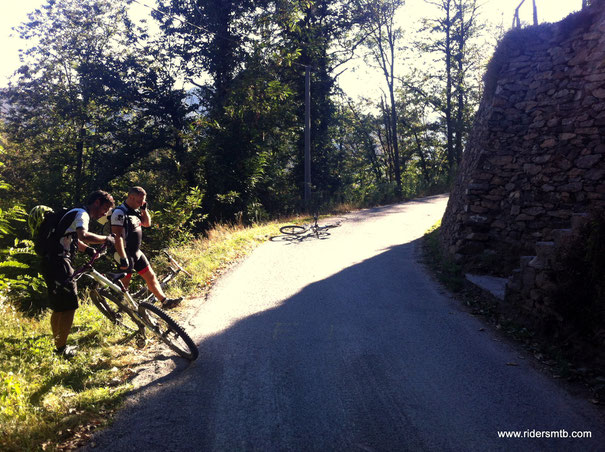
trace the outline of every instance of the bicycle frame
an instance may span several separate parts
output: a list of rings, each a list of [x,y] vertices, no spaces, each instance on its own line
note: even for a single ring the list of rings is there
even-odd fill
[[[94,292],[96,293],[95,297],[101,297],[101,301],[93,299],[93,302],[101,312],[105,316],[114,323],[118,323],[137,334],[137,342],[140,347],[144,346],[146,341],[145,337],[147,329],[179,355],[191,361],[196,359],[198,355],[198,348],[183,328],[168,314],[158,307],[146,302],[137,302],[120,281],[124,274],[114,274],[111,278],[106,276],[94,269],[93,265],[103,252],[107,245],[106,242],[98,249],[89,262],[80,267],[68,280],[76,281],[85,275],[95,281],[100,285],[120,295],[120,300],[112,299],[95,288]],[[131,319],[135,326],[128,326],[117,319],[122,311]],[[107,304],[108,300],[113,303],[119,308],[115,311],[112,306]]]
[[[115,292],[121,293],[124,297],[129,303],[134,311],[137,311],[138,307],[138,303],[136,301],[132,296],[125,288],[120,281],[114,282],[110,279],[93,268],[82,274],[98,282],[104,286],[108,287]]]
[[[313,214],[313,222],[302,225],[288,225],[280,227],[280,232],[290,237],[296,237],[296,240],[300,241],[310,236],[314,236],[319,239],[324,238],[331,234],[327,231],[332,228],[340,226],[341,221],[340,220],[335,223],[322,225],[318,224],[319,217],[318,214]]]

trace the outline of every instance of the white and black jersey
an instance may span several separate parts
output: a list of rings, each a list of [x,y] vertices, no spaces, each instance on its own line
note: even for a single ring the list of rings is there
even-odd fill
[[[74,208],[67,212],[60,221],[57,227],[57,231],[63,231],[60,235],[59,242],[65,254],[72,254],[77,246],[77,229],[83,229],[86,233],[89,227],[90,217],[88,211],[84,208]]]
[[[119,226],[123,227],[122,236],[125,242],[125,249],[127,254],[132,256],[141,248],[142,236],[141,213],[138,211],[131,208],[125,203],[123,203],[114,210],[111,215],[111,226]]]

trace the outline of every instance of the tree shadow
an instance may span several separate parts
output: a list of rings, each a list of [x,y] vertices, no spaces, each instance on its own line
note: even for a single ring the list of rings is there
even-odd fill
[[[381,253],[310,284],[297,293],[268,308],[250,309],[246,317],[233,318],[225,329],[200,341],[200,358],[139,389],[137,401],[121,413],[113,427],[95,437],[95,450],[130,450],[133,444],[147,451],[171,449],[186,450],[492,450],[548,449],[583,450],[603,441],[602,415],[567,395],[551,381],[531,369],[511,347],[490,337],[478,320],[469,315],[439,289],[414,261],[417,241],[385,249]],[[557,440],[541,438],[504,441],[496,435],[500,430],[592,430],[592,440]],[[251,303],[243,290],[240,303]]]

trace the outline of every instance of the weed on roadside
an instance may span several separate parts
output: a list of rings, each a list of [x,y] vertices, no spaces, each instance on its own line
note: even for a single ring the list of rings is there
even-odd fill
[[[436,278],[446,287],[451,291],[457,293],[461,291],[464,287],[464,278],[461,267],[451,258],[443,253],[440,244],[440,234],[441,220],[425,233],[423,244],[423,261],[433,272]]]
[[[70,341],[78,346],[78,354],[68,361],[55,355],[49,324],[50,313],[37,318],[29,317],[6,303],[0,305],[0,393],[0,449],[10,451],[38,450],[42,447],[47,450],[54,450],[59,443],[73,437],[79,426],[103,425],[118,405],[123,394],[129,390],[128,380],[130,368],[136,359],[124,359],[130,348],[120,343],[123,338],[101,316],[90,304],[83,302],[77,313]]]

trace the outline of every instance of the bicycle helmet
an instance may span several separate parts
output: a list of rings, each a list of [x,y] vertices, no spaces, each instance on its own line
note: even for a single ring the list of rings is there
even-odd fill
[[[53,212],[53,209],[47,206],[42,205],[38,205],[33,207],[29,213],[27,223],[31,233],[32,237],[35,237],[43,222],[47,213]]]

